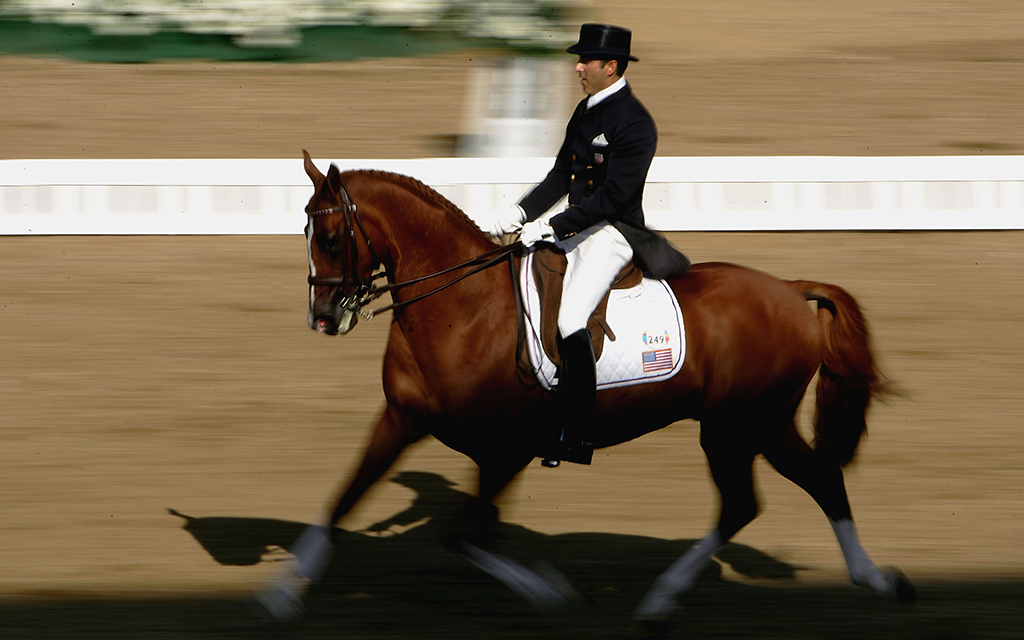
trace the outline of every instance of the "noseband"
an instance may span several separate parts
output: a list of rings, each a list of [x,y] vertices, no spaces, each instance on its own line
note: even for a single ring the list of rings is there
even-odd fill
[[[521,242],[517,241],[485,253],[465,262],[432,274],[399,283],[390,283],[379,286],[375,282],[388,276],[384,270],[372,274],[367,278],[361,278],[357,275],[359,270],[359,244],[355,235],[355,228],[360,229],[374,266],[382,264],[375,251],[359,215],[358,209],[347,188],[342,181],[341,186],[342,205],[316,210],[305,209],[311,224],[313,218],[340,213],[344,214],[350,266],[348,274],[341,277],[308,276],[308,283],[312,286],[340,286],[353,292],[340,301],[339,305],[367,320],[384,311],[395,310],[411,304],[449,287],[467,277],[507,260],[513,265],[512,254],[522,247]],[[467,267],[475,268],[428,292],[403,301],[395,302],[373,310],[363,311],[364,307],[388,292],[402,288]]]

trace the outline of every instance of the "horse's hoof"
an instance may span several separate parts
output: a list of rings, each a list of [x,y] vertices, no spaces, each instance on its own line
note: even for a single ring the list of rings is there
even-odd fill
[[[641,625],[656,628],[668,623],[679,608],[678,602],[673,594],[667,593],[655,586],[644,597],[637,606],[633,613],[634,620]]]
[[[634,636],[644,640],[657,640],[668,637],[672,627],[671,618],[637,620],[636,629]]]
[[[509,587],[512,591],[541,611],[548,611],[579,602],[582,598],[573,583],[552,566],[543,563],[539,564],[537,570],[527,568],[512,560],[485,550],[465,541],[460,554],[463,558]]]
[[[301,618],[306,610],[300,596],[292,589],[285,587],[271,587],[254,594],[253,600],[257,609],[264,617],[277,622],[288,622]]]
[[[909,579],[899,569],[891,568],[887,572],[887,578],[892,586],[892,593],[900,603],[907,604],[913,604],[917,599],[917,590]]]
[[[549,563],[540,561],[533,564],[533,571],[553,589],[557,595],[551,600],[546,608],[551,609],[561,608],[566,606],[576,608],[595,605],[596,601],[590,595],[581,584]]]

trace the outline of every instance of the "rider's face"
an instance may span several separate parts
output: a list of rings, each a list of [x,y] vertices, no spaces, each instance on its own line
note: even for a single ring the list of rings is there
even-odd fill
[[[580,57],[575,68],[580,80],[583,90],[589,95],[593,95],[610,86],[617,80],[616,72],[617,62],[613,60],[605,64],[600,60]]]

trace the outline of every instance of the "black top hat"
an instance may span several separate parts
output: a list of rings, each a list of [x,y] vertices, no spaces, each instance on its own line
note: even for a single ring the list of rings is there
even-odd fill
[[[639,60],[634,56],[630,55],[631,31],[617,26],[590,23],[581,25],[579,42],[569,47],[566,52],[594,59],[627,59],[633,61]]]

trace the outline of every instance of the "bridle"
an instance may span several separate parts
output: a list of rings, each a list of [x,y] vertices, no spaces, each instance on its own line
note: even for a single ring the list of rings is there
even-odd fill
[[[352,292],[341,300],[340,306],[349,311],[358,314],[368,320],[373,317],[373,312],[365,313],[361,309],[382,294],[374,294],[377,288],[375,282],[387,276],[386,272],[382,271],[373,274],[368,278],[358,278],[359,264],[358,244],[355,234],[355,224],[360,229],[375,266],[381,264],[359,216],[357,207],[344,183],[339,183],[341,187],[342,205],[316,210],[305,209],[311,226],[313,218],[341,213],[345,216],[345,227],[350,265],[346,275],[342,277],[323,277],[310,274],[307,282],[312,286],[340,286]],[[308,232],[312,238],[312,229]]]
[[[380,313],[390,310],[397,310],[450,287],[465,278],[508,260],[514,275],[513,254],[522,247],[521,242],[516,241],[480,255],[470,260],[438,272],[403,282],[378,285],[376,281],[387,278],[387,272],[382,269],[365,278],[359,277],[359,244],[355,234],[357,226],[362,235],[374,266],[383,264],[376,253],[359,215],[358,209],[344,183],[340,183],[342,204],[332,207],[314,210],[305,209],[312,225],[312,218],[343,213],[351,268],[345,276],[339,277],[310,275],[307,282],[312,286],[340,286],[353,293],[344,296],[338,305],[368,321]],[[468,267],[473,268],[450,281],[426,293],[364,312],[363,308],[387,293]]]

